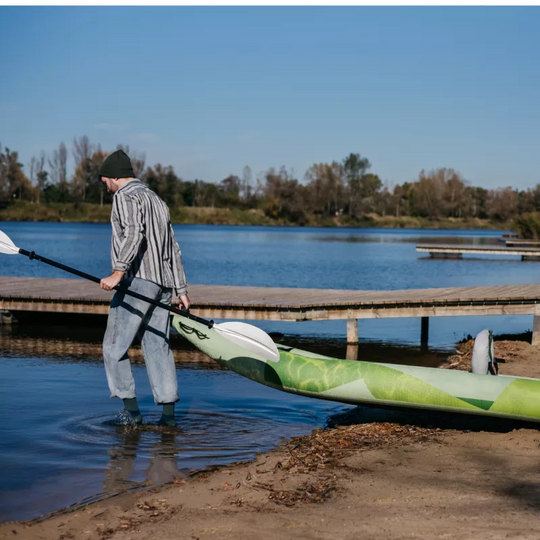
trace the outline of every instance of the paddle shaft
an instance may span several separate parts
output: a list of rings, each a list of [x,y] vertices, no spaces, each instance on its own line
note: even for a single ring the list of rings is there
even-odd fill
[[[115,289],[136,298],[147,302],[155,306],[160,307],[173,313],[190,319],[203,324],[212,329],[214,322],[196,316],[189,313],[187,310],[183,311],[167,305],[130,290],[128,288],[124,287],[119,284],[113,288]],[[97,277],[62,264],[39,255],[32,251],[30,252],[21,248],[18,248],[20,254],[27,256],[30,259],[34,259],[91,281],[100,284],[101,279]]]

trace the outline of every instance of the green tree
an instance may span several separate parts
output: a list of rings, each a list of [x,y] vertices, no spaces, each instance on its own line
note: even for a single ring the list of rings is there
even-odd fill
[[[371,164],[367,158],[362,158],[359,153],[352,153],[343,160],[343,173],[347,188],[348,194],[348,213],[352,218],[356,217],[357,204],[359,200],[367,196],[372,196],[374,192],[367,195],[363,193],[370,183],[369,180],[363,181],[365,177],[367,170],[371,168]],[[366,182],[367,186],[362,185]]]
[[[311,194],[311,207],[313,211],[331,216],[335,216],[343,211],[344,205],[343,164],[336,162],[329,164],[325,163],[315,164],[310,167],[305,175],[308,182],[308,187]]]
[[[31,200],[33,197],[33,190],[30,182],[23,171],[23,164],[18,161],[18,152],[12,151],[6,146],[2,152],[0,145],[0,199],[6,200],[21,199]]]
[[[488,196],[487,205],[487,216],[494,220],[504,222],[512,218],[517,214],[518,202],[518,192],[510,187],[506,187],[490,191]]]
[[[178,205],[181,199],[180,190],[181,186],[181,182],[174,172],[173,167],[167,167],[165,174],[164,182],[165,184],[164,199],[166,203],[173,207]]]
[[[263,188],[263,208],[266,215],[275,219],[282,218],[300,225],[306,225],[306,212],[307,188],[299,183],[292,173],[288,172],[285,167],[282,167],[278,173],[273,167],[265,173],[265,184]]]
[[[234,175],[230,175],[221,181],[218,187],[218,191],[220,196],[220,206],[231,207],[238,207],[240,202],[240,194],[242,187],[242,182],[238,176]]]

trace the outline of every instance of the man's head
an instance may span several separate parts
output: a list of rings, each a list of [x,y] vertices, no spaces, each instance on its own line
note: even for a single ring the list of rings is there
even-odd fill
[[[99,170],[99,175],[102,182],[107,186],[107,190],[111,193],[115,193],[127,180],[134,178],[134,173],[130,159],[124,151],[120,149],[109,155],[104,161]]]

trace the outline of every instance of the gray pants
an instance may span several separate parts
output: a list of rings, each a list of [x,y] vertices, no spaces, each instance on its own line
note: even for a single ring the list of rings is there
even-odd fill
[[[123,399],[136,397],[135,384],[127,351],[136,335],[140,336],[142,349],[154,398],[157,404],[174,402],[179,399],[175,365],[169,341],[170,319],[170,312],[125,294],[118,290],[112,299],[103,346],[103,353],[106,373],[111,395]],[[172,289],[163,287],[152,282],[138,278],[129,278],[122,281],[122,285],[127,286],[133,291],[166,304],[170,305],[172,297]]]

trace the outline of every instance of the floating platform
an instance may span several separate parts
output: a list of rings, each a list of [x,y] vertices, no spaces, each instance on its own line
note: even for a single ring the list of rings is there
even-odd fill
[[[431,258],[452,259],[462,259],[464,254],[476,254],[505,255],[520,256],[522,261],[533,261],[540,262],[540,247],[527,247],[527,245],[513,246],[481,245],[483,246],[475,245],[420,244],[416,246],[416,251],[429,253]]]

